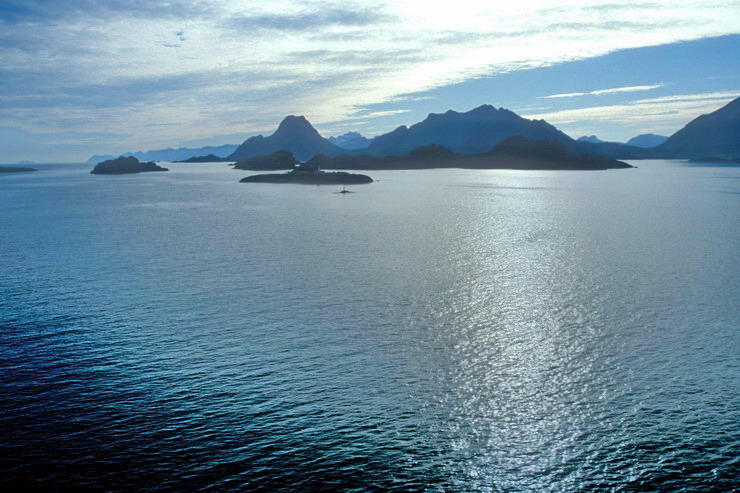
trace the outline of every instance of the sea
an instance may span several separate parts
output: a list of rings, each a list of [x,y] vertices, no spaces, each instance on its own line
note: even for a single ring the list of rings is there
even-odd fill
[[[371,172],[374,184],[350,187],[352,194],[337,194],[338,187],[239,183],[247,173],[222,164],[169,164],[170,171],[116,176],[90,175],[90,164],[40,164],[36,173],[0,174],[0,487],[5,491],[432,491],[545,492],[614,491],[740,491],[740,167],[655,160],[630,162],[636,169],[600,171],[425,170]]]

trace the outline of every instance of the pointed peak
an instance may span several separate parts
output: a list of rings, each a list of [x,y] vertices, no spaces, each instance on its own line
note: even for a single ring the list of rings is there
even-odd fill
[[[280,122],[279,128],[286,126],[294,127],[305,126],[312,126],[308,120],[302,115],[297,116],[295,115],[288,115]]]

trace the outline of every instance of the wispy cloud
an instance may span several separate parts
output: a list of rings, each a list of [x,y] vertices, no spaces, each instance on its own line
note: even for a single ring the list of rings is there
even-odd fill
[[[648,3],[605,4],[599,0],[567,1],[536,0],[506,4],[468,0],[445,2],[378,0],[360,3],[332,0],[277,0],[267,3],[255,0],[72,0],[61,2],[38,0],[7,0],[0,3],[0,125],[21,126],[29,132],[123,133],[121,145],[133,148],[159,147],[212,135],[271,130],[285,113],[305,114],[316,124],[362,120],[390,122],[399,109],[382,105],[415,103],[409,95],[423,96],[426,90],[526,68],[536,68],[608,54],[623,49],[677,42],[737,32],[738,4],[729,1],[701,7],[698,0],[655,0]],[[554,94],[539,101],[554,103],[565,96]],[[438,101],[442,108],[460,107],[459,102]],[[590,93],[607,94],[627,88],[612,88]],[[491,104],[510,104],[491,95]],[[367,115],[358,114],[358,108],[374,108]],[[184,125],[156,125],[176,121]]]
[[[740,90],[732,91],[671,96],[638,100],[623,104],[579,108],[533,114],[527,113],[522,116],[532,119],[544,119],[565,129],[578,128],[583,133],[593,133],[582,129],[592,128],[602,122],[617,123],[635,128],[668,133],[673,133],[694,118],[714,111],[740,96]]]
[[[235,15],[228,21],[228,25],[237,31],[252,30],[301,31],[307,31],[334,26],[354,27],[371,25],[390,20],[390,16],[375,8],[369,8],[353,9],[332,7],[327,9],[321,9],[291,13],[251,15]]]
[[[563,93],[545,96],[541,96],[540,99],[566,98],[590,95],[598,95],[644,91],[665,87],[661,82],[660,84],[649,85],[631,86],[615,88],[597,90],[586,92]]]

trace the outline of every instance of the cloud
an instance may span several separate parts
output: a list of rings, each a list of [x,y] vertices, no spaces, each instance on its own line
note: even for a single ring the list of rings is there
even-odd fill
[[[570,125],[583,129],[588,127],[592,128],[603,122],[615,123],[638,128],[668,131],[672,133],[700,115],[713,112],[736,98],[740,96],[740,90],[732,91],[670,96],[648,99],[637,100],[624,104],[578,108],[534,114],[526,113],[521,116],[531,119],[543,119],[551,123],[566,128]]]
[[[423,91],[525,68],[545,67],[622,50],[737,32],[737,7],[727,3],[698,7],[693,0],[662,0],[619,8],[594,0],[555,3],[545,0],[505,4],[467,0],[447,2],[377,0],[374,4],[335,1],[277,0],[267,3],[254,0],[70,0],[62,3],[36,0],[4,0],[0,8],[0,125],[19,125],[32,132],[60,131],[126,133],[124,144],[133,148],[162,147],[211,135],[270,131],[285,113],[304,114],[314,122],[354,123],[360,109],[375,109],[361,118],[396,125],[388,111],[415,106],[413,96],[425,97]],[[440,109],[454,105],[439,97]],[[157,125],[162,122],[183,122],[181,126]],[[511,102],[491,99],[497,105]]]
[[[659,84],[635,86],[631,86],[607,89],[598,90],[587,92],[578,92],[557,94],[539,97],[540,99],[565,98],[589,95],[599,95],[621,93],[643,91],[655,89],[665,86],[661,83]]]
[[[237,15],[228,20],[228,26],[237,31],[270,30],[281,31],[310,31],[330,27],[361,27],[389,21],[390,17],[376,8],[349,9],[332,7],[332,8],[292,13],[249,15]]]

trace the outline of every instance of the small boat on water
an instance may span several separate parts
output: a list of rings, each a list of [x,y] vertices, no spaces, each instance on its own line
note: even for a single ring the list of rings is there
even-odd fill
[[[346,190],[346,186],[344,184],[343,187],[341,191],[334,193],[343,194],[354,193],[354,192]]]

